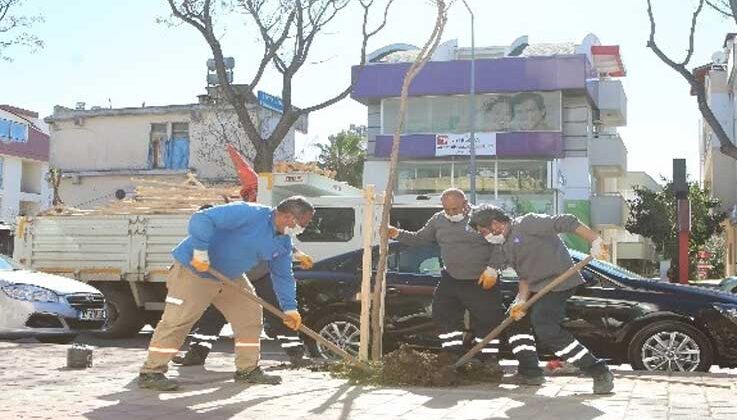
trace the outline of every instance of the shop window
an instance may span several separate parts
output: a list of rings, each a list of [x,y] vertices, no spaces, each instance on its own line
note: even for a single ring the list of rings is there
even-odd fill
[[[298,236],[299,241],[304,242],[348,242],[353,238],[355,225],[355,211],[351,208],[316,208],[315,213],[310,224],[306,227],[304,232]]]

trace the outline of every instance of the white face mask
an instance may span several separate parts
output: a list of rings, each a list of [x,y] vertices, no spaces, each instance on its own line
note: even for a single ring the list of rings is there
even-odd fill
[[[489,234],[485,236],[485,238],[489,243],[497,245],[503,244],[505,242],[505,238],[504,235],[494,235],[493,233],[489,233]]]
[[[449,215],[445,212],[443,212],[444,217],[451,222],[458,223],[456,222],[461,222],[466,216],[466,215],[462,213],[454,215]]]
[[[284,234],[292,237],[296,237],[297,236],[304,232],[305,228],[298,224],[297,223],[294,227],[286,226],[284,230]]]

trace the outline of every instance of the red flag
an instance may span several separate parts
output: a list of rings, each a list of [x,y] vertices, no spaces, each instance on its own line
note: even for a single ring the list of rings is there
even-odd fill
[[[244,156],[228,143],[226,146],[237,173],[241,186],[240,194],[244,201],[255,202],[257,197],[258,183],[258,176],[251,166],[246,160]]]

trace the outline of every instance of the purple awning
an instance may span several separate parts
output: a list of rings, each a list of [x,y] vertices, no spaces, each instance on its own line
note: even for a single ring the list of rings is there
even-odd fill
[[[513,133],[498,133],[496,137],[496,146],[497,156],[503,158],[526,157],[559,158],[564,157],[562,133],[558,132],[515,132]],[[400,145],[400,158],[435,158],[436,134],[410,134],[401,136]],[[392,135],[377,135],[374,157],[390,157],[392,141]]]
[[[545,57],[510,57],[476,60],[476,93],[487,93],[535,91],[547,91],[586,88],[586,79],[595,76],[586,55],[566,55]],[[417,76],[410,87],[409,96],[468,94],[470,87],[470,60],[454,60],[453,61],[429,62]],[[360,102],[367,103],[383,98],[400,96],[401,87],[406,71],[410,67],[410,63],[369,64],[361,70],[356,65],[351,69],[355,81],[351,96]]]

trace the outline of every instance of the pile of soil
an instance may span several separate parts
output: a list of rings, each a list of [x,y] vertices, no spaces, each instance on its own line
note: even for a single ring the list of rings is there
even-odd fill
[[[370,362],[367,370],[345,362],[332,365],[330,372],[336,377],[349,380],[353,384],[371,385],[440,387],[455,386],[476,383],[498,383],[502,377],[496,372],[491,372],[478,362],[455,369],[451,366],[455,361],[434,353],[417,351],[403,344],[399,349],[384,356],[383,362]]]

